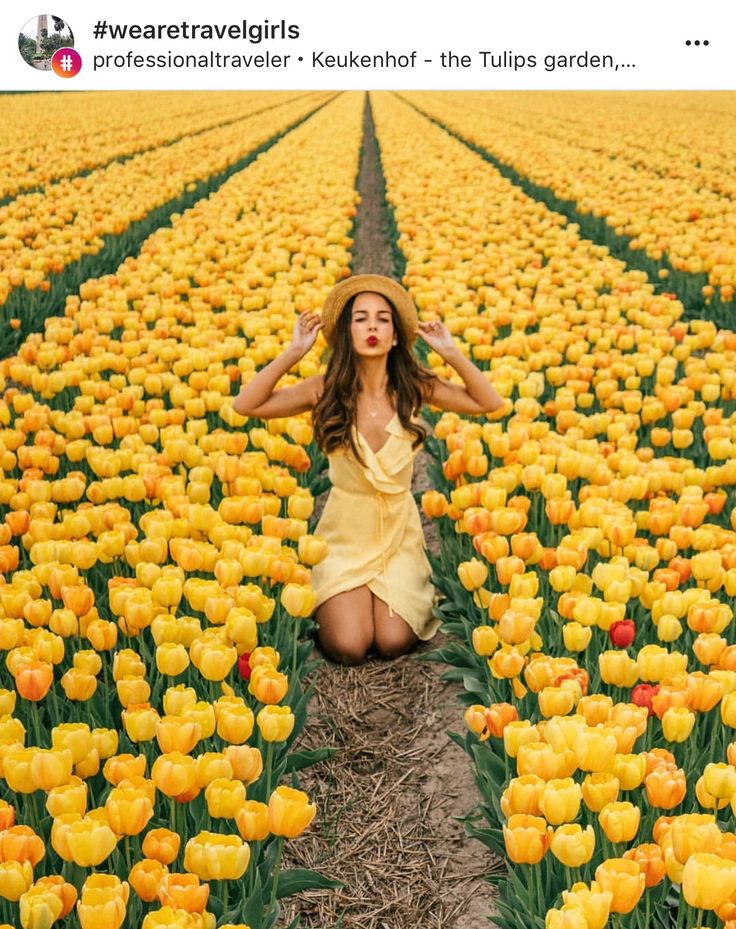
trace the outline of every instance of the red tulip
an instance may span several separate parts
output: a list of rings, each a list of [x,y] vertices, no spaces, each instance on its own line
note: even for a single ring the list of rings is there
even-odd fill
[[[239,657],[237,665],[240,678],[246,681],[249,681],[251,676],[251,668],[249,660],[250,658],[250,652],[243,652]]]
[[[633,620],[620,620],[612,623],[609,630],[610,640],[615,647],[622,648],[626,648],[631,645],[635,637],[636,627]]]
[[[638,706],[647,707],[649,717],[655,714],[652,704],[652,698],[659,692],[659,685],[653,685],[642,683],[633,688],[631,694],[631,702]]]

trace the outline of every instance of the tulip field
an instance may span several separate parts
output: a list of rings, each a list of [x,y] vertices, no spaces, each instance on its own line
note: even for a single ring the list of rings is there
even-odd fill
[[[282,929],[280,900],[301,890],[341,888],[332,875],[283,865],[284,846],[312,826],[319,812],[299,783],[299,772],[331,753],[294,746],[310,711],[314,601],[310,569],[330,553],[313,531],[315,498],[327,484],[308,414],[265,422],[236,415],[231,404],[244,383],[288,345],[298,313],[320,309],[329,290],[351,272],[361,199],[356,183],[361,158],[364,93],[43,94],[63,125],[50,139],[27,117],[22,96],[3,98],[0,204],[0,928]],[[501,929],[687,929],[736,925],[736,284],[735,216],[736,99],[728,94],[370,93],[385,188],[384,214],[396,271],[424,319],[439,318],[504,399],[504,408],[479,418],[428,408],[431,485],[418,502],[439,529],[440,551],[431,560],[446,642],[430,654],[463,689],[455,741],[467,752],[483,803],[464,831],[506,861],[491,919]],[[280,386],[324,370],[322,336]],[[443,358],[419,343],[422,361],[444,378],[458,380]]]

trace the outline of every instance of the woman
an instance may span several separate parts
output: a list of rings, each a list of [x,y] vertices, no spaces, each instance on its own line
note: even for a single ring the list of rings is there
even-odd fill
[[[394,657],[412,650],[420,640],[432,638],[441,622],[431,615],[434,594],[418,510],[410,491],[414,458],[427,434],[416,416],[425,402],[444,410],[477,415],[499,409],[504,402],[478,368],[463,355],[444,326],[436,321],[419,323],[413,301],[405,289],[388,277],[365,274],[348,277],[331,290],[320,315],[309,311],[299,316],[290,347],[259,372],[243,389],[232,405],[238,414],[262,418],[285,417],[311,410],[315,441],[329,459],[332,488],[315,533],[328,543],[328,557],[312,569],[312,583],[317,594],[316,618],[320,645],[326,655],[344,664],[359,664],[372,646],[383,657]],[[325,374],[309,377],[291,387],[274,391],[275,383],[310,350],[320,329],[332,351]],[[410,348],[418,335],[460,374],[465,386],[451,384],[419,366]]]

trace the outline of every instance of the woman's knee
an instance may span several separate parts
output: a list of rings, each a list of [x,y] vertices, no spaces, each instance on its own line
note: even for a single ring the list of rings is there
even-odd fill
[[[332,628],[320,628],[319,623],[317,633],[321,649],[333,660],[341,664],[352,665],[360,663],[364,660],[371,643],[367,636],[348,632],[348,630]]]
[[[373,641],[373,620],[371,611],[370,592],[365,588],[360,588],[335,596],[320,606],[316,613],[317,631],[320,647],[331,659],[343,664],[357,664],[363,661]]]
[[[409,652],[418,644],[419,640],[413,630],[403,618],[395,613],[389,613],[387,603],[373,594],[374,626],[374,646],[379,655],[386,658],[394,658]]]
[[[406,623],[402,620],[402,627],[394,626],[387,628],[377,626],[375,632],[374,645],[379,655],[386,658],[394,658],[412,651],[419,641],[417,637]]]
[[[345,666],[350,666],[360,664],[364,661],[369,647],[362,647],[360,643],[347,642],[345,643],[326,641],[320,638],[320,645],[324,653],[334,661]]]
[[[375,643],[376,650],[379,655],[384,658],[395,658],[408,653],[414,649],[416,642],[403,639],[398,639],[388,640],[378,638]]]

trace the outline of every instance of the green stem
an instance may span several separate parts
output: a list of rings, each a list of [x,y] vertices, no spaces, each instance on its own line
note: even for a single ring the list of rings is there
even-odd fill
[[[41,834],[40,823],[40,817],[37,798],[37,791],[34,790],[29,796],[30,796],[34,828],[37,833]]]
[[[677,929],[682,929],[684,922],[684,916],[687,909],[687,905],[685,901],[681,890],[678,908],[677,919]]]
[[[223,884],[223,918],[225,918],[227,914],[228,909],[229,895],[229,882],[226,880],[222,882]]]
[[[30,702],[29,714],[33,728],[36,747],[43,748],[41,733],[38,707],[35,703]]]
[[[251,858],[249,863],[248,884],[247,896],[249,899],[253,892],[255,883],[255,877],[257,869],[255,862],[256,851],[260,849],[260,842],[250,842],[251,854]]]
[[[293,642],[292,665],[291,669],[292,673],[296,674],[298,641],[299,633],[299,620],[295,617],[293,620]]]
[[[278,842],[277,854],[274,867],[272,889],[269,907],[269,911],[273,906],[276,899],[277,887],[280,870],[280,866],[283,843],[283,837],[279,836],[277,840]]]
[[[266,793],[264,802],[268,803],[271,794],[272,772],[272,765],[273,743],[269,741],[266,746]]]

